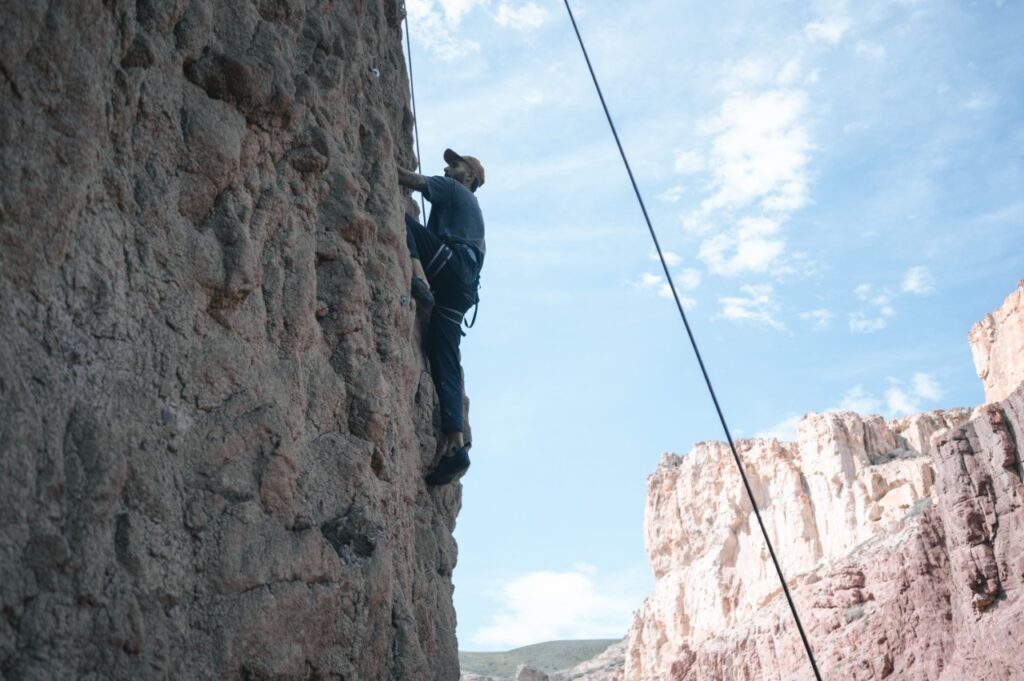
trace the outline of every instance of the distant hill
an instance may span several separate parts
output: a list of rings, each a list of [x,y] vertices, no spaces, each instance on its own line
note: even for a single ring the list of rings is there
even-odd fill
[[[620,639],[603,639],[599,640],[567,640],[546,642],[523,647],[504,652],[459,652],[461,671],[484,675],[513,677],[519,664],[525,664],[547,673],[563,670],[595,657]]]

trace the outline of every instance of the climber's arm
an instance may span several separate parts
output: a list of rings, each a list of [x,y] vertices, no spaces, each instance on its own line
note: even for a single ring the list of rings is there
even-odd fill
[[[408,170],[398,167],[398,174],[399,184],[404,187],[422,192],[427,190],[427,177]]]

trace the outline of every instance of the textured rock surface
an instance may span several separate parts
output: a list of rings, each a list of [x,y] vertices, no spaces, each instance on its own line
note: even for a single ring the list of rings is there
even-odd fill
[[[435,396],[418,346],[415,311],[403,297],[410,277],[395,162],[412,163],[398,1],[247,0],[229,3],[141,0],[30,2],[5,3],[0,43],[0,169],[0,574],[0,677],[11,679],[343,679],[350,681],[458,678],[451,577],[457,552],[451,534],[460,501],[459,489],[429,492],[420,479],[435,454]]]
[[[976,409],[935,412],[893,421],[847,413],[808,415],[798,426],[799,442],[739,441],[738,448],[825,679],[918,681],[1006,681],[1024,678],[1024,492],[1020,443],[1024,433],[1024,383],[1002,400]],[[624,675],[625,681],[809,679],[813,676],[729,451],[722,443],[700,443],[685,457],[667,455],[649,480],[646,537],[657,588],[638,613],[629,636]],[[1017,371],[1007,356],[987,363],[991,385],[1004,385],[1002,370]],[[993,315],[997,325],[990,338],[1005,339],[999,322],[1019,323],[1014,315]]]
[[[1015,291],[1009,295],[1000,308],[989,314],[972,328],[969,334],[969,340],[978,375],[984,382],[986,401],[993,402],[1005,399],[1024,379],[1024,279]]]

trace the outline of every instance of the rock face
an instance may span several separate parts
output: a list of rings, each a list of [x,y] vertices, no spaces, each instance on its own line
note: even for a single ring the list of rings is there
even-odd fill
[[[322,1],[81,0],[42,3],[19,0],[5,5],[0,44],[0,170],[0,609],[0,679],[306,679],[454,681],[458,676],[451,577],[457,553],[451,534],[460,502],[459,488],[428,491],[421,477],[435,456],[436,400],[418,343],[416,312],[405,296],[410,275],[395,165],[413,165],[398,0]]]
[[[1015,291],[1009,295],[1000,308],[988,315],[971,329],[968,337],[978,375],[984,382],[986,401],[990,403],[1005,399],[1024,379],[1024,279]]]
[[[1000,681],[1024,678],[1024,494],[1019,443],[1024,435],[1024,387],[1023,383],[1003,399],[976,409],[935,412],[893,421],[847,413],[808,415],[799,425],[797,443],[750,439],[737,443],[769,533],[783,567],[824,678],[917,681]],[[656,591],[639,610],[630,633],[624,672],[625,681],[809,679],[813,676],[727,445],[701,442],[685,457],[666,455],[649,481],[645,527],[648,552],[656,578]],[[991,361],[991,380],[998,386],[1002,361]],[[997,324],[994,338],[1005,338]]]

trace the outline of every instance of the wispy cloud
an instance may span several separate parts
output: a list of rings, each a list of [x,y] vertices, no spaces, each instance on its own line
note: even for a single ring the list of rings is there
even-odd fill
[[[848,313],[849,330],[854,333],[865,334],[875,333],[887,327],[889,319],[895,316],[896,312],[891,303],[890,295],[885,292],[876,292],[870,284],[861,284],[854,288],[854,295],[865,304],[860,311]]]
[[[913,375],[912,380],[912,389],[917,396],[930,401],[937,401],[943,397],[944,391],[934,377],[928,373],[918,372]]]
[[[641,570],[617,575],[605,576],[590,565],[577,565],[568,571],[537,571],[518,576],[503,584],[494,596],[499,605],[489,624],[482,627],[470,636],[475,645],[504,649],[543,641],[563,639],[617,638],[624,635],[630,623],[633,611],[646,593],[647,585]]]
[[[674,251],[664,250],[661,252],[665,259],[666,264],[670,267],[674,267],[677,266],[683,262],[683,257]],[[649,259],[653,261],[660,262],[660,260],[656,251],[649,252]]]
[[[734,275],[744,272],[752,272],[759,273],[767,271],[785,251],[785,242],[778,237],[779,225],[777,221],[762,217],[739,220],[739,227],[728,232],[715,235],[705,240],[700,246],[698,257],[705,262],[712,272],[723,275]]]
[[[822,308],[807,311],[800,314],[800,318],[811,323],[814,330],[823,330],[829,327],[834,315],[830,310]]]
[[[702,154],[695,151],[676,150],[675,155],[673,169],[676,173],[685,175],[700,172],[706,167],[706,162]]]
[[[706,236],[699,249],[699,256],[714,274],[733,276],[748,272],[763,273],[775,268],[787,249],[779,228],[790,214],[808,204],[810,141],[803,121],[807,100],[805,92],[791,89],[771,89],[760,93],[743,92],[730,94],[715,115],[701,123],[700,131],[712,138],[707,158],[688,152],[676,157],[677,164],[688,170],[705,169],[710,177],[710,192],[693,211],[683,217],[683,226],[689,233]],[[779,71],[773,66],[751,61],[733,67],[733,71],[750,72],[742,78],[777,78]]]
[[[880,331],[887,327],[889,321],[884,317],[868,317],[861,313],[850,313],[848,320],[849,328],[851,332],[861,334],[868,334]]]
[[[826,411],[851,411],[863,414],[878,413],[883,402],[866,391],[862,385],[858,384],[845,393],[839,404],[834,408]]]
[[[929,269],[924,266],[914,266],[909,269],[905,275],[902,282],[902,291],[916,295],[926,295],[934,291],[934,278]]]
[[[675,275],[675,280],[677,287],[683,290],[691,291],[696,289],[700,286],[702,279],[701,273],[697,269],[688,268],[682,270]]]
[[[891,377],[887,379],[889,385],[881,398],[865,390],[862,385],[856,385],[847,392],[839,404],[826,411],[853,411],[864,415],[884,412],[885,417],[894,417],[910,415],[923,411],[924,403],[934,403],[941,399],[944,394],[944,390],[933,375],[925,372],[915,372],[909,382]]]
[[[787,328],[777,317],[780,307],[774,296],[773,286],[768,284],[740,286],[740,291],[745,295],[719,298],[722,308],[719,316],[728,320],[753,323],[767,326],[778,331],[783,331]]]
[[[721,209],[740,209],[756,203],[765,211],[792,211],[806,205],[808,182],[806,171],[810,143],[802,119],[808,101],[804,92],[792,90],[772,90],[759,94],[737,94],[727,99],[716,116],[703,122],[701,127],[706,133],[714,135],[709,162],[714,184],[714,193],[702,203],[699,218]]]
[[[463,16],[476,6],[484,4],[487,0],[407,0],[406,9],[410,21],[418,27],[414,38],[428,50],[445,61],[455,61],[480,51],[479,43],[458,36],[458,29]]]
[[[672,291],[664,276],[646,271],[631,283],[634,290],[643,291],[651,291],[664,298],[672,298]],[[674,279],[677,287],[677,292],[695,290],[700,284],[700,274],[697,270],[687,269],[676,275]],[[679,292],[680,302],[687,311],[696,307],[698,301]]]
[[[821,42],[833,45],[839,43],[848,30],[850,26],[849,20],[841,16],[837,16],[809,23],[805,27],[805,36],[813,43]]]
[[[796,440],[798,435],[796,426],[803,416],[799,414],[791,414],[766,429],[755,433],[755,437],[768,439],[773,438],[783,441],[791,442]]]
[[[518,6],[514,6],[506,2],[502,2],[495,16],[495,21],[502,26],[525,32],[533,31],[542,27],[549,17],[549,12],[532,1]]]

